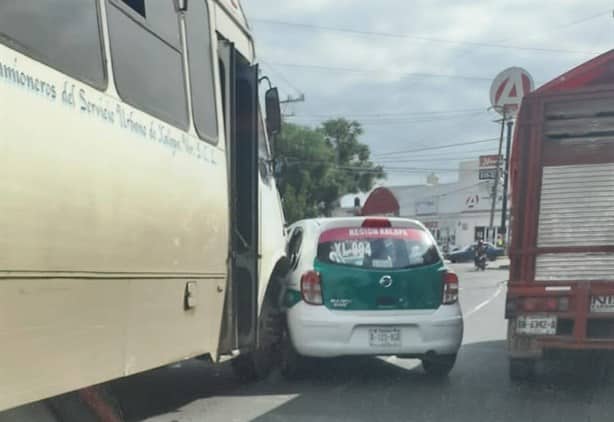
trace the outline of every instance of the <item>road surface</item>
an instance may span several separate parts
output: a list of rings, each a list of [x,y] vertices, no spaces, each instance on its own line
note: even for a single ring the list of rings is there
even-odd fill
[[[308,377],[299,381],[287,382],[276,372],[265,381],[244,385],[234,377],[228,365],[214,367],[198,361],[191,361],[118,382],[115,386],[127,420],[160,422],[225,421],[290,421],[294,422],[363,421],[467,421],[541,421],[611,421],[614,413],[614,387],[608,375],[611,364],[594,358],[574,359],[572,365],[549,363],[540,369],[539,379],[518,385],[508,380],[505,347],[506,326],[503,317],[507,271],[494,269],[476,273],[470,264],[457,264],[456,268],[462,282],[461,301],[465,317],[465,338],[456,367],[446,381],[430,380],[422,371],[418,361],[392,358],[354,358],[320,362]]]
[[[228,364],[216,366],[199,361],[190,361],[113,382],[112,387],[127,421],[174,422],[218,421],[229,422],[253,421],[257,422],[284,421],[298,422],[359,421],[473,422],[480,421],[546,422],[575,421],[612,421],[614,413],[614,384],[610,379],[613,365],[603,359],[579,357],[564,363],[550,362],[540,367],[537,380],[518,384],[509,381],[505,346],[506,326],[503,317],[507,271],[502,269],[490,269],[484,272],[475,272],[470,264],[454,264],[461,281],[461,302],[465,317],[465,337],[457,364],[448,379],[439,381],[428,378],[421,369],[418,361],[392,358],[364,358],[338,359],[319,362],[305,379],[287,383],[276,371],[265,381],[246,384],[235,378]],[[28,421],[59,422],[43,405],[0,413],[0,422]],[[71,416],[77,415],[68,404],[64,407]]]

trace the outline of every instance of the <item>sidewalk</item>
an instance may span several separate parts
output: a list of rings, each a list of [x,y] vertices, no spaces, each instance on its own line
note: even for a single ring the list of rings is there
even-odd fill
[[[501,257],[494,261],[489,261],[487,264],[487,269],[490,270],[509,270],[510,266],[510,261],[508,257]]]

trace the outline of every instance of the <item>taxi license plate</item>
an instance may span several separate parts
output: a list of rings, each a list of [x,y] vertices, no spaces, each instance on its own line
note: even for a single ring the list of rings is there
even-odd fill
[[[607,313],[609,312],[614,313],[614,296],[592,296],[590,303],[590,311],[597,313]]]
[[[369,342],[370,346],[375,347],[394,347],[401,346],[401,329],[392,327],[379,327],[375,328],[369,328],[368,332]]]
[[[548,315],[522,315],[517,318],[516,325],[516,333],[530,335],[555,335],[557,326],[557,317]]]

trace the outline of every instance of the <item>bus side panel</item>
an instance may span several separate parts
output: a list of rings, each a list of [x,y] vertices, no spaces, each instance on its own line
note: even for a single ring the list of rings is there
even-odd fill
[[[0,389],[0,410],[83,386],[201,354],[216,353],[227,268],[228,214],[227,172],[223,142],[216,148],[134,109],[107,95],[67,77],[0,45],[0,61],[25,76],[42,80],[55,89],[56,97],[46,97],[15,80],[0,79],[0,242],[0,385],[12,387]],[[186,283],[196,281],[196,309],[184,310]]]
[[[0,202],[0,271],[59,271],[109,273],[147,273],[221,275],[226,273],[227,248],[228,232],[228,199],[225,157],[223,149],[208,144],[132,108],[111,97],[65,77],[0,46],[0,59],[11,64],[19,57],[16,68],[55,85],[57,93],[55,100],[43,98],[19,85],[0,82],[1,113],[0,118],[0,190],[4,198]],[[70,106],[61,100],[64,85],[75,94],[75,106]],[[101,117],[100,108],[113,112],[112,120]]]
[[[129,283],[125,280],[106,280],[18,279],[12,280],[0,279],[0,342],[2,351],[0,357],[0,410],[93,384],[123,375],[124,348],[123,343],[125,336],[124,324],[129,297],[126,293]]]
[[[226,279],[215,279],[190,280],[194,284],[192,294],[193,308],[186,309],[184,305],[186,284],[189,280],[150,280],[144,279],[132,280],[129,285],[131,299],[127,313],[125,369],[124,376],[156,367],[163,363],[170,363],[208,353],[214,357],[218,345],[222,315],[224,291]]]

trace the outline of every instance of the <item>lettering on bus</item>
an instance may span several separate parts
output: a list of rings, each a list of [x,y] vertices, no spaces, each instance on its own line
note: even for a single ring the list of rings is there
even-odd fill
[[[19,68],[15,58],[15,65],[9,66],[0,61],[0,80],[24,88],[29,92],[44,96],[52,102],[57,103],[57,97],[63,106],[76,111],[110,125],[115,125],[128,132],[141,138],[158,143],[168,149],[173,157],[179,152],[213,165],[217,164],[215,147],[206,144],[199,140],[192,139],[189,135],[153,118],[148,119],[141,113],[101,93],[78,86],[74,82],[67,80],[61,84],[62,90],[59,96],[56,84],[41,79]]]
[[[30,91],[41,95],[53,101],[56,99],[57,93],[56,86],[52,83],[45,81],[33,76],[27,72],[21,71],[17,65],[17,59],[15,59],[15,65],[11,66],[0,62],[0,79],[12,84],[20,86]]]

